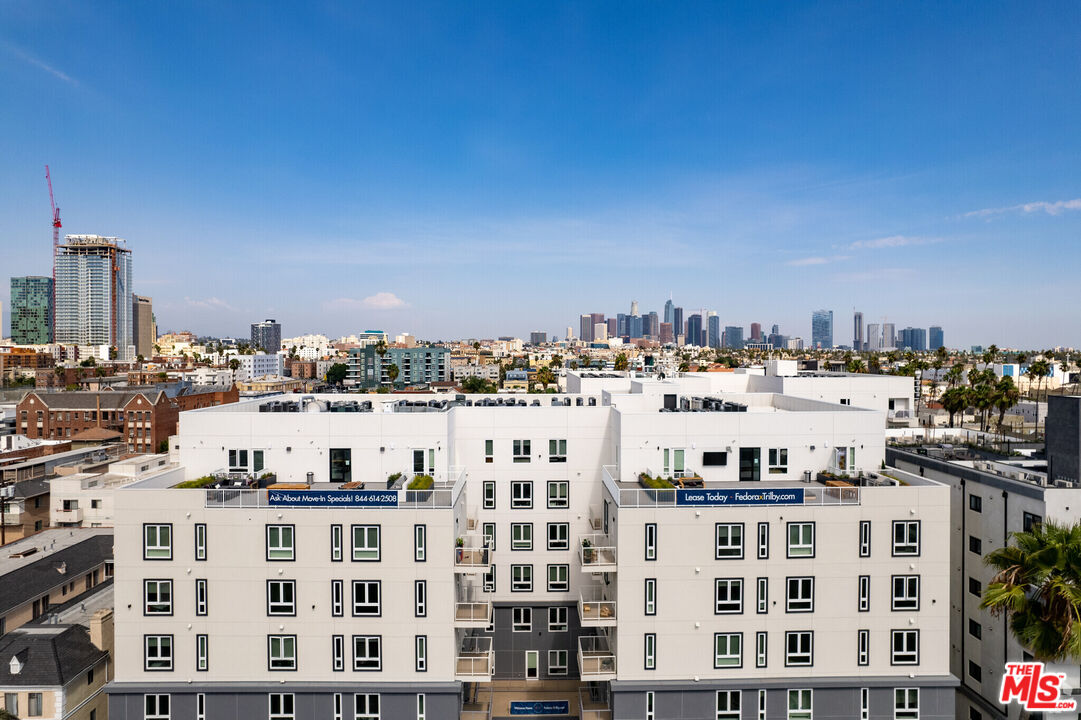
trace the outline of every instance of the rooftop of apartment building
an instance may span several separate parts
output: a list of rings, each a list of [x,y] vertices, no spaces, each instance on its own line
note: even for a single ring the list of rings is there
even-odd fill
[[[47,530],[5,546],[0,554],[0,615],[53,588],[58,584],[58,577],[80,578],[86,572],[113,557],[113,532],[111,528],[84,528]]]
[[[46,625],[42,626],[24,626],[8,633],[0,638],[0,687],[27,687],[36,688],[62,686],[74,679],[80,677],[106,657],[107,653],[94,645],[87,629],[81,625]]]
[[[1028,454],[1006,455],[960,442],[922,442],[917,440],[908,442],[892,442],[887,447],[887,462],[907,462],[923,468],[934,469],[996,487],[1034,496],[1042,495],[1043,489],[1057,487],[1070,488],[1072,484],[1061,481],[1050,482],[1047,473],[1047,461],[1035,453]]]

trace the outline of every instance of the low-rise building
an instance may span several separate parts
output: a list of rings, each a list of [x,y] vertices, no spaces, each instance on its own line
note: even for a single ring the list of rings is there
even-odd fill
[[[383,353],[378,352],[381,348],[373,345],[350,349],[347,362],[348,367],[347,384],[369,389],[392,385],[389,368],[394,365],[399,372],[392,382],[397,386],[426,385],[433,382],[449,380],[449,352],[446,348],[429,346],[394,346],[383,348]]]
[[[106,472],[83,472],[61,473],[49,480],[50,490],[50,524],[54,527],[109,527],[115,523],[114,495],[117,490],[138,481],[151,479],[169,485],[183,480],[183,470],[170,462],[168,454],[130,456],[109,464]]]

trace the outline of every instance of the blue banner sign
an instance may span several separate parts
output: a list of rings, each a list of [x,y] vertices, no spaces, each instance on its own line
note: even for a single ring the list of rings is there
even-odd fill
[[[565,700],[553,701],[511,701],[510,706],[510,715],[566,715],[570,713],[569,701]]]
[[[359,508],[396,507],[398,503],[398,493],[394,491],[334,490],[325,491],[317,490],[268,490],[268,503],[272,506],[285,506],[318,508],[337,507]]]
[[[757,488],[751,489],[735,488],[729,489],[676,489],[676,504],[684,506],[720,506],[731,505],[735,506],[760,505],[804,505],[804,488],[777,488],[773,489]]]

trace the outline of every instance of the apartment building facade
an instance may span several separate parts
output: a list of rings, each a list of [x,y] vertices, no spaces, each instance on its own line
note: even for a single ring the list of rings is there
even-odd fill
[[[264,399],[182,414],[176,446],[186,478],[221,475],[222,487],[187,490],[136,483],[117,492],[116,680],[109,688],[113,718],[262,717],[278,720],[454,717],[496,679],[581,681],[574,706],[599,703],[614,720],[700,718],[953,719],[954,682],[948,671],[948,559],[927,551],[948,541],[948,488],[914,475],[904,484],[873,472],[883,463],[885,412],[766,392],[695,396],[694,384],[640,382],[627,392],[525,399],[500,397],[381,399],[345,407],[338,396],[314,396],[273,411]],[[254,489],[229,483],[268,470],[282,486]],[[642,473],[681,481],[684,488],[641,488]],[[431,489],[408,489],[408,481],[432,477]],[[830,471],[836,486],[816,482],[817,473]],[[868,486],[848,483],[863,472]]]

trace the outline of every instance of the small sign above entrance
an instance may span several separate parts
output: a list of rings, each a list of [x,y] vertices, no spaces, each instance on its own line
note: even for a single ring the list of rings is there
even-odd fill
[[[510,706],[510,714],[514,716],[534,716],[557,715],[565,715],[569,714],[570,708],[570,704],[568,700],[548,700],[544,701],[511,701]]]

